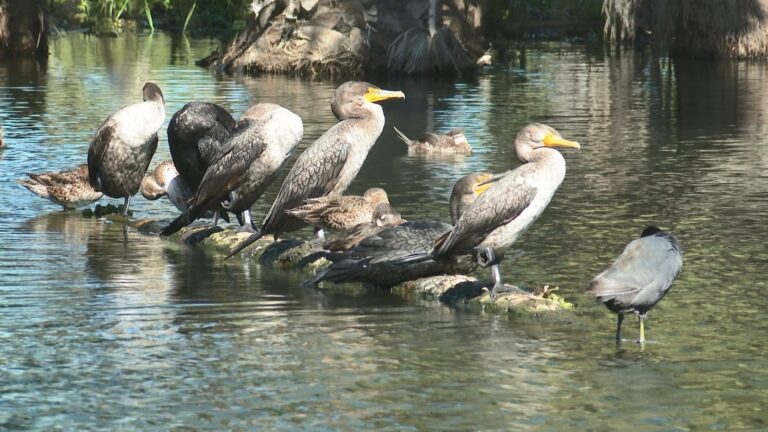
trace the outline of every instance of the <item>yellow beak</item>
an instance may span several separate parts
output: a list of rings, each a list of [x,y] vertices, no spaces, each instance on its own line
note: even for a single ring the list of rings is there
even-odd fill
[[[378,102],[384,100],[396,98],[399,99],[405,99],[405,94],[401,91],[390,91],[372,87],[369,88],[363,98],[368,102]]]
[[[550,147],[559,147],[580,149],[580,145],[578,142],[567,140],[553,133],[548,132],[543,139],[542,142],[545,146]]]
[[[485,192],[491,185],[495,183],[494,176],[489,174],[485,175],[478,175],[473,189],[474,195],[478,196]]]

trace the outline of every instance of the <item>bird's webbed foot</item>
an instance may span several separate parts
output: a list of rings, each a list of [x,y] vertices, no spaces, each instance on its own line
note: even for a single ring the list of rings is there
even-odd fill
[[[251,224],[244,224],[235,229],[235,232],[239,233],[246,232],[244,233],[258,234],[260,231],[257,229]]]
[[[490,294],[492,298],[494,298],[498,295],[502,293],[509,292],[513,291],[513,289],[509,287],[508,287],[500,280],[496,282],[495,281]]]

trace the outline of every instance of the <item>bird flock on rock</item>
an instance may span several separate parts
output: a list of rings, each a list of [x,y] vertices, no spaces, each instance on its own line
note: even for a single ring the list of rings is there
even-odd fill
[[[339,121],[307,147],[293,163],[261,225],[252,220],[251,207],[272,184],[303,137],[303,119],[286,108],[270,103],[259,103],[246,110],[237,121],[224,107],[208,102],[189,102],[173,115],[166,130],[172,159],[158,164],[148,175],[148,168],[158,146],[158,132],[165,121],[165,98],[158,84],[147,82],[143,88],[143,101],[125,107],[108,116],[93,136],[85,163],[71,170],[33,174],[17,182],[32,192],[68,209],[88,205],[105,196],[124,199],[123,215],[127,217],[132,197],[139,192],[150,201],[165,196],[182,213],[161,230],[161,236],[169,236],[200,218],[212,218],[213,225],[234,215],[240,231],[252,233],[230,253],[229,258],[265,235],[281,236],[311,224],[323,242],[322,256],[332,263],[304,283],[311,287],[323,282],[360,282],[386,286],[433,275],[467,273],[479,266],[490,269],[492,297],[507,291],[499,266],[504,254],[544,211],[565,177],[567,163],[557,148],[580,150],[580,144],[563,138],[555,128],[539,123],[526,124],[515,137],[514,148],[522,166],[499,174],[484,172],[469,173],[456,182],[450,197],[451,224],[426,220],[406,221],[391,205],[384,189],[369,188],[362,197],[344,195],[386,125],[380,101],[406,98],[402,92],[384,90],[368,82],[352,81],[340,85],[332,95],[331,110]],[[639,318],[640,343],[644,342],[644,316],[664,297],[682,268],[682,250],[673,236],[651,225],[625,248],[617,260],[591,281],[585,291],[618,315],[616,341],[620,344],[623,315],[634,312]],[[471,148],[462,130],[453,130],[446,134],[427,133],[421,140],[412,140],[396,129],[397,136],[408,145],[410,154],[471,154]]]

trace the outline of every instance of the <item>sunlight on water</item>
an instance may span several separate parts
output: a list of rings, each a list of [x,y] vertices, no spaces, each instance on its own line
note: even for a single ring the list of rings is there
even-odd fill
[[[565,152],[569,174],[546,212],[509,252],[502,269],[508,280],[524,286],[557,285],[580,312],[576,323],[548,323],[503,318],[412,301],[372,289],[320,292],[298,287],[305,274],[230,262],[104,221],[84,218],[33,196],[14,182],[26,172],[66,169],[84,162],[92,133],[110,112],[140,99],[143,81],[157,81],[166,95],[168,117],[191,99],[218,102],[238,114],[257,101],[278,102],[302,116],[306,128],[302,149],[335,122],[328,105],[335,82],[266,77],[220,76],[192,65],[214,47],[214,42],[158,35],[103,40],[74,34],[54,41],[48,66],[24,62],[0,64],[0,117],[8,147],[0,152],[0,407],[0,429],[170,429],[177,426],[223,429],[614,430],[765,429],[768,384],[764,358],[767,336],[765,283],[768,198],[768,66],[751,63],[670,62],[637,55],[608,57],[566,44],[529,48],[525,65],[496,65],[473,81],[454,84],[414,80],[376,82],[383,87],[404,90],[408,99],[384,104],[388,125],[349,192],[382,185],[405,218],[448,218],[447,199],[454,181],[472,170],[504,171],[518,165],[512,144],[517,131],[529,121],[545,122],[583,145],[580,152]],[[668,297],[649,314],[648,346],[612,344],[615,316],[580,294],[591,277],[607,265],[650,222],[676,234],[685,252],[685,268]],[[433,159],[410,157],[391,129],[394,124],[410,136],[462,126],[475,151],[471,157]],[[135,216],[169,220],[176,212],[168,202],[134,199]],[[278,188],[274,187],[253,208],[257,221],[263,216]],[[169,158],[164,129],[154,163]],[[636,338],[636,321],[625,321],[625,338]]]

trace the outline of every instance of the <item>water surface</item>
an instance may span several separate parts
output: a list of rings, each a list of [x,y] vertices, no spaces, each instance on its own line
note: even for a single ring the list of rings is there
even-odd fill
[[[454,84],[415,80],[394,80],[376,84],[406,92],[408,99],[383,104],[389,123],[349,192],[381,185],[407,219],[448,218],[447,198],[454,180],[474,170],[502,171],[518,165],[511,143],[517,131],[530,120],[544,122],[583,144],[581,152],[565,152],[569,172],[547,211],[509,253],[502,269],[508,281],[525,286],[556,285],[581,311],[576,323],[548,323],[494,316],[406,299],[374,289],[319,291],[299,288],[304,274],[220,259],[101,220],[86,219],[33,196],[14,182],[28,172],[64,169],[84,162],[91,135],[108,113],[139,99],[142,82],[155,80],[165,92],[168,116],[191,99],[218,102],[238,114],[257,101],[279,102],[304,118],[303,148],[335,122],[329,108],[330,93],[339,82],[267,77],[219,76],[191,64],[215,46],[212,42],[159,35],[100,40],[75,34],[53,41],[48,66],[27,62],[0,64],[0,116],[8,146],[0,155],[0,429],[168,429],[179,426],[208,429],[561,430],[756,430],[768,428],[768,397],[766,297],[768,186],[768,65],[752,63],[669,62],[633,53],[614,58],[568,43],[528,48],[523,62],[495,66],[473,81]],[[669,296],[649,314],[648,346],[612,344],[615,316],[580,294],[590,278],[608,264],[650,222],[674,232],[685,250],[685,267]],[[426,130],[463,127],[476,152],[470,157],[431,159],[410,157],[392,132],[392,124],[414,137]],[[169,220],[176,212],[167,201],[146,202],[139,196],[134,201],[135,216]],[[253,209],[260,220],[278,189],[274,186]],[[155,162],[170,158],[163,130]],[[625,338],[636,338],[635,320],[625,321]]]

